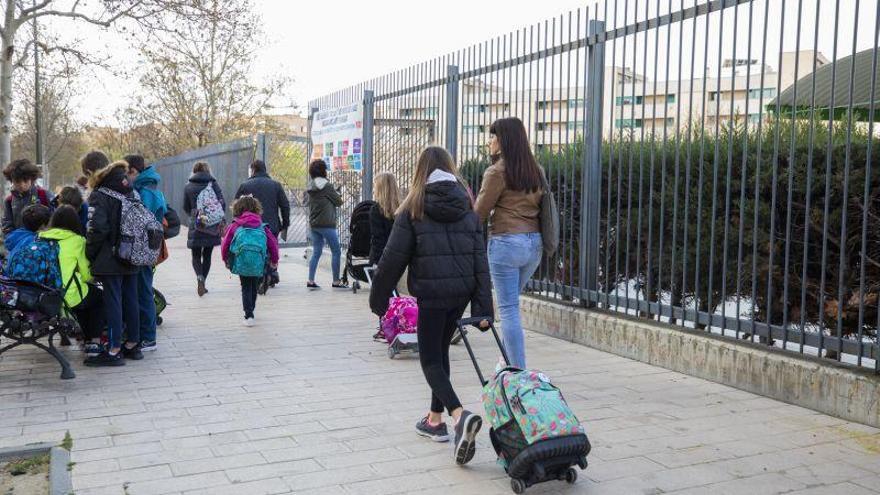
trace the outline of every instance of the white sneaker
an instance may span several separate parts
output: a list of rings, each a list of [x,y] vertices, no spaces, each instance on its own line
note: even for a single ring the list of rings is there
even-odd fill
[[[254,323],[254,318],[245,318],[243,323],[245,327],[253,327],[255,322]]]

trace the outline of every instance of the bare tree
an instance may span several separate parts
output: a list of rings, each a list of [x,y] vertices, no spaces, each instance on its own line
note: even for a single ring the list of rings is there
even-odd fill
[[[155,124],[161,128],[166,155],[226,139],[247,135],[262,129],[262,114],[273,106],[273,100],[284,97],[284,91],[291,81],[282,76],[258,82],[252,73],[253,61],[261,44],[260,17],[255,13],[250,0],[204,0],[200,16],[173,25],[162,31],[154,33],[153,39],[141,49],[141,54],[147,63],[140,80],[143,89],[129,109],[133,119],[141,125]]]
[[[13,107],[13,81],[16,72],[26,60],[34,41],[32,37],[27,41],[22,40],[30,30],[22,28],[39,19],[53,19],[88,25],[105,29],[122,21],[127,21],[148,29],[155,28],[155,19],[162,18],[161,14],[170,12],[186,17],[197,15],[201,8],[202,0],[100,0],[87,2],[80,0],[0,0],[0,11],[2,15],[0,22],[0,165],[10,160]],[[83,62],[94,60],[96,55],[79,50],[75,44],[50,44],[51,40],[42,40],[39,47],[44,53],[59,52]],[[25,43],[19,51],[17,44],[21,42]]]

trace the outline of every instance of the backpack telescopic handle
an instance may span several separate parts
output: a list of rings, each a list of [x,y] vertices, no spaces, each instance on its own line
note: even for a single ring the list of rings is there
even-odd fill
[[[501,351],[504,360],[507,366],[511,366],[508,356],[496,329],[492,318],[482,317],[468,318],[462,319],[457,322],[459,332],[465,345],[467,351],[473,363],[479,379],[480,379],[481,385],[485,386],[487,382],[483,375],[478,363],[475,355],[467,337],[468,332],[466,327],[469,325],[475,325],[479,326],[480,322],[485,321],[489,321],[489,327],[498,346]],[[479,328],[485,333],[486,329]]]

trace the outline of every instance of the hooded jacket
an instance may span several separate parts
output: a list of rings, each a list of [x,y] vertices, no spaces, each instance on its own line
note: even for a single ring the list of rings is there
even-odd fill
[[[236,231],[241,227],[256,228],[263,224],[261,217],[253,212],[245,212],[235,219],[227,230],[222,242],[221,249],[222,260],[226,264],[228,260],[230,247]],[[267,237],[267,248],[270,262],[274,265],[277,265],[279,258],[279,251],[277,239],[266,224],[263,227]]]
[[[207,186],[211,186],[222,205],[225,212],[226,204],[221,189],[212,175],[207,172],[197,172],[190,177],[189,181],[184,190],[183,212],[189,217],[189,224],[187,246],[190,249],[196,248],[213,247],[221,244],[221,235],[198,231],[193,227],[194,221],[193,211],[196,209],[197,197]]]
[[[273,179],[265,172],[261,172],[254,175],[242,183],[235,195],[236,199],[245,195],[251,195],[260,201],[263,209],[262,219],[270,229],[276,235],[283,230],[288,228],[290,224],[290,207],[289,200],[281,184]]]
[[[7,258],[11,259],[13,253],[21,247],[33,241],[36,236],[36,233],[25,228],[21,227],[14,230],[6,235],[4,239],[5,247],[8,253]]]
[[[336,208],[342,205],[343,201],[337,190],[332,186],[326,178],[318,177],[309,180],[307,187],[307,192],[309,196],[309,222],[311,228],[334,228],[337,226],[336,217]]]
[[[90,265],[85,253],[86,239],[70,230],[54,228],[38,234],[40,238],[58,241],[59,249],[59,263],[61,271],[62,282],[66,288],[65,299],[66,304],[71,308],[79,305],[88,293],[89,288],[87,283],[92,280]]]
[[[89,185],[93,192],[88,199],[89,207],[89,220],[86,238],[86,255],[91,264],[92,274],[100,276],[123,275],[131,275],[137,273],[139,268],[119,260],[114,253],[119,240],[119,232],[121,208],[121,202],[99,191],[100,187],[106,187],[132,198],[134,194],[126,175],[127,164],[123,163],[109,165],[97,171],[90,176]]]
[[[452,309],[471,303],[471,314],[475,317],[493,317],[493,310],[489,266],[480,222],[472,208],[470,196],[453,175],[436,170],[429,178],[425,193],[424,215],[422,220],[413,220],[408,212],[403,212],[397,216],[374,278],[370,295],[371,310],[378,315],[385,314],[390,297],[405,268],[409,267],[408,288],[412,295],[417,298],[419,308]]]
[[[151,166],[146,168],[135,178],[133,186],[138,192],[143,203],[146,208],[155,215],[157,220],[161,222],[167,211],[167,203],[163,193],[159,188],[161,181],[161,175]]]

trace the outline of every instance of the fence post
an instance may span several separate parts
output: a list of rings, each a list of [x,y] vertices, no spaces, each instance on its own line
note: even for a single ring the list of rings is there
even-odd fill
[[[361,200],[373,200],[373,146],[374,142],[373,138],[374,126],[374,90],[365,90],[363,100],[362,157],[362,196]]]
[[[313,148],[312,133],[312,128],[314,116],[318,111],[318,107],[310,107],[308,115],[307,124],[307,142],[306,161],[305,165],[307,168],[312,159]]]
[[[458,127],[459,89],[459,67],[454,65],[448,65],[447,70],[446,95],[446,124],[445,135],[446,149],[452,156],[453,160],[457,161]]]
[[[583,290],[581,299],[583,305],[594,306],[589,297],[589,291],[596,291],[598,287],[599,243],[599,224],[602,171],[602,138],[604,95],[604,67],[605,63],[604,42],[593,41],[588,48],[588,53],[585,116],[585,146],[582,171],[579,264],[580,285]],[[604,32],[606,24],[602,21],[590,20],[588,26],[588,42],[591,37]]]

